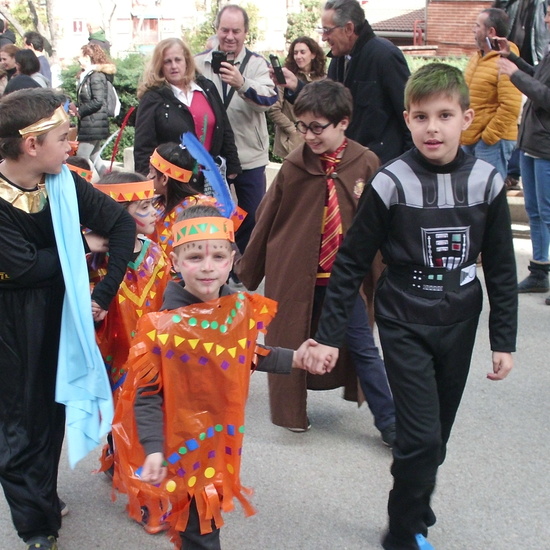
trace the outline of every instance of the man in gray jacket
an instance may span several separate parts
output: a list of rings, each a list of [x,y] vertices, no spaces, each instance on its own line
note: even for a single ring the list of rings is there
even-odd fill
[[[229,4],[221,9],[216,18],[215,25],[220,51],[233,54],[235,61],[222,63],[218,73],[212,65],[212,49],[199,54],[194,58],[198,68],[204,76],[214,82],[223,100],[234,135],[240,161],[243,170],[232,182],[235,186],[239,206],[247,212],[247,216],[236,234],[236,243],[240,251],[244,252],[254,226],[255,212],[266,190],[265,167],[268,163],[269,140],[265,112],[276,102],[278,97],[269,73],[268,64],[263,57],[247,49],[244,45],[249,29],[249,18],[245,10],[240,6]]]

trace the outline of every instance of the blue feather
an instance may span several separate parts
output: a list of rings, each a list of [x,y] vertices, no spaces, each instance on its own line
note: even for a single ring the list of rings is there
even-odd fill
[[[202,168],[202,171],[208,183],[212,188],[216,199],[220,206],[220,211],[225,217],[230,218],[236,208],[228,186],[222,177],[218,168],[213,158],[196,137],[196,136],[189,132],[185,132],[181,138],[182,143]]]

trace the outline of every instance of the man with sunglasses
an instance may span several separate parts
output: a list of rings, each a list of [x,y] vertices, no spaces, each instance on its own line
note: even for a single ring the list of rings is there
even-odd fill
[[[405,84],[410,74],[405,58],[399,49],[386,39],[377,37],[366,19],[360,3],[355,0],[329,0],[325,4],[321,19],[322,27],[318,29],[323,39],[331,48],[328,57],[332,58],[328,71],[328,77],[343,84],[350,89],[353,99],[353,118],[346,133],[347,136],[374,151],[384,163],[400,155],[412,146],[411,137],[403,118],[404,104],[403,100]],[[291,102],[304,85],[293,76],[284,71],[288,85],[285,95]]]

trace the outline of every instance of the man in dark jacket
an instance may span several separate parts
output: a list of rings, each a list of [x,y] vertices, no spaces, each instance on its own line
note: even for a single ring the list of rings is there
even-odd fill
[[[4,20],[0,19],[0,47],[9,44],[15,44],[16,39],[15,35],[13,31],[7,28],[7,25]]]
[[[329,44],[331,51],[327,56],[332,58],[328,71],[328,77],[342,83],[351,90],[353,98],[353,117],[346,135],[374,151],[384,163],[398,156],[412,146],[411,138],[403,117],[404,105],[404,88],[410,73],[405,58],[399,49],[387,40],[376,36],[366,19],[360,3],[355,0],[330,0],[325,4],[322,16],[322,39]]]

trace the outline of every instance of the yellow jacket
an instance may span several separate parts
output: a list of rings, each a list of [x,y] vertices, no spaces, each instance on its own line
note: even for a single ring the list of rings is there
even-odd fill
[[[508,76],[499,74],[498,62],[499,56],[498,52],[491,51],[483,55],[480,51],[472,56],[465,71],[465,78],[470,94],[470,106],[475,112],[475,117],[469,128],[462,133],[462,145],[473,145],[481,139],[488,145],[493,145],[501,139],[516,140],[518,132],[518,117],[520,113],[522,98],[521,93],[511,82]],[[519,55],[516,44],[510,43],[510,50]]]

